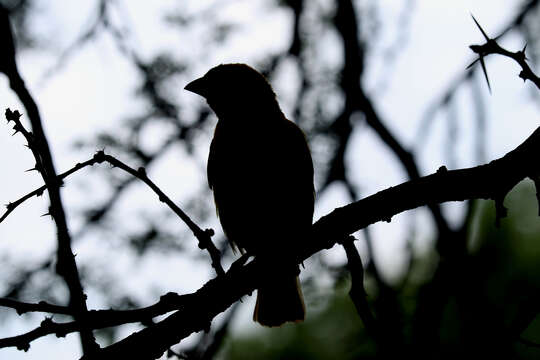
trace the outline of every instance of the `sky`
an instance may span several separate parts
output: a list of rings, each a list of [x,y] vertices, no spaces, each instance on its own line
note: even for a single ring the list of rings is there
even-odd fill
[[[380,0],[379,20],[383,25],[369,56],[365,84],[386,124],[406,146],[419,150],[422,175],[432,173],[442,165],[452,168],[443,153],[448,131],[444,113],[437,113],[428,142],[419,143],[417,137],[427,106],[437,100],[452,80],[462,75],[474,57],[468,46],[484,40],[469,15],[473,13],[488,34],[496,34],[512,17],[521,2],[504,0],[404,1]],[[47,40],[43,47],[18,53],[19,69],[39,106],[58,171],[64,171],[92,156],[94,151],[73,149],[73,141],[91,137],[101,130],[118,128],[123,118],[144,111],[144,104],[133,100],[133,91],[139,76],[120,54],[109,36],[102,34],[68,58],[64,66],[51,74],[59,55],[92,21],[96,2],[89,0],[73,2],[41,0],[33,19],[36,33]],[[485,83],[477,72],[489,120],[486,131],[486,161],[497,158],[519,145],[538,125],[538,104],[531,100],[532,85],[518,78],[519,69],[510,59],[492,56],[486,60],[493,92],[489,94]],[[289,43],[288,30],[292,16],[282,10],[271,10],[266,1],[221,1],[219,17],[242,24],[239,34],[208,58],[201,58],[192,75],[198,77],[214,64],[230,62],[249,62],[263,51],[283,49]],[[164,24],[163,17],[178,7],[184,14],[194,14],[215,5],[216,1],[152,2],[118,0],[118,19],[132,30],[129,41],[136,46],[140,56],[147,59],[159,51],[166,50],[179,56],[186,52],[200,54],[207,44],[200,39],[202,28],[182,35]],[[96,240],[75,249],[81,262],[102,261],[119,274],[135,265],[139,269],[123,279],[127,291],[136,293],[149,304],[156,300],[154,292],[150,297],[137,285],[142,277],[159,289],[182,292],[195,290],[212,275],[204,264],[180,263],[173,257],[150,258],[142,264],[134,264],[129,255],[115,253],[115,246]],[[55,248],[55,231],[51,221],[39,215],[46,213],[47,201],[42,198],[30,200],[15,211],[0,227],[0,256],[13,256],[31,263]],[[365,196],[405,181],[406,177],[392,155],[369,129],[362,127],[354,135],[354,143],[347,156],[353,175]],[[5,122],[0,122],[0,160],[4,169],[0,191],[0,203],[8,203],[42,184],[37,174],[23,172],[33,166],[33,160],[20,135],[11,136],[12,130]],[[170,196],[181,201],[205,184],[203,167],[190,163],[185,153],[175,147],[148,174]],[[398,277],[405,260],[404,236],[412,217],[410,213],[395,217],[391,223],[376,224],[370,227],[375,237],[375,256],[388,278]],[[455,167],[466,167],[478,164],[473,155],[471,97],[470,87],[464,87],[457,93],[458,137]],[[68,336],[66,340],[49,337],[33,343],[29,353],[0,349],[0,359],[43,359],[46,352],[56,359],[73,359],[79,350],[77,336]],[[106,196],[92,172],[84,171],[68,181],[63,192],[67,209],[75,211],[88,203]],[[343,190],[337,186],[330,189],[318,200],[315,219],[346,203],[347,199]],[[127,193],[120,206],[127,210],[141,206],[161,206],[153,195],[141,186]],[[431,227],[427,211],[419,209],[416,220],[420,233],[414,245],[418,251],[428,251]],[[287,100],[294,89],[286,73],[273,83],[286,115],[290,116],[293,104]],[[3,108],[22,109],[4,76],[0,76],[0,102]],[[181,90],[189,78],[180,78],[176,96],[186,114],[202,100]],[[35,317],[33,322],[13,321],[0,328],[0,336],[10,336],[33,328],[40,317]],[[339,61],[339,49],[332,45],[332,33],[321,36],[324,51],[318,54],[330,63]],[[513,51],[523,48],[524,40],[513,34],[502,40],[501,45]],[[398,56],[390,63],[385,60],[398,35],[406,39],[399,45]],[[414,11],[405,25],[400,19],[404,5],[414,3]],[[337,263],[344,258],[339,248],[324,254]],[[157,278],[148,274],[149,269],[174,269],[174,273],[165,271]],[[443,209],[458,218],[460,205],[453,204]],[[248,300],[242,312],[244,318],[250,315],[252,303]],[[69,220],[74,232],[80,224],[74,215]],[[207,155],[207,144],[201,144],[200,155],[203,160]],[[362,256],[367,255],[364,243],[360,240],[357,244]],[[111,255],[104,258],[99,255],[105,246]],[[179,280],[175,274],[197,273]],[[99,306],[100,299],[90,299],[90,305]],[[256,329],[255,325],[247,324],[249,331]],[[320,0],[321,6],[328,6],[328,1]],[[237,331],[246,331],[243,323]],[[85,179],[93,183],[84,187]]]

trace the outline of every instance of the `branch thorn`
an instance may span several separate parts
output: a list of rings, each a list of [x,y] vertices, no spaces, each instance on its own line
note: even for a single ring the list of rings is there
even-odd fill
[[[490,39],[486,33],[482,28],[472,13],[470,14],[475,23],[479,29],[486,40],[486,41],[490,41]]]
[[[481,55],[479,59],[482,67],[482,68],[487,84],[490,94],[492,93],[489,79],[486,66],[484,61],[484,57],[482,56]]]

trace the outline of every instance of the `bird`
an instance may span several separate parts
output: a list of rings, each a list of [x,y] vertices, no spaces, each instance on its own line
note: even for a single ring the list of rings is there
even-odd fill
[[[218,119],[210,146],[207,168],[208,185],[213,192],[218,217],[225,234],[233,249],[252,256],[262,264],[262,275],[257,288],[257,299],[252,319],[266,327],[276,327],[288,322],[299,322],[305,319],[305,307],[298,276],[300,271],[296,257],[307,244],[312,225],[315,196],[314,185],[314,169],[310,150],[304,132],[283,114],[271,85],[262,74],[247,64],[236,63],[216,65],[203,76],[190,82],[184,89],[204,97]]]

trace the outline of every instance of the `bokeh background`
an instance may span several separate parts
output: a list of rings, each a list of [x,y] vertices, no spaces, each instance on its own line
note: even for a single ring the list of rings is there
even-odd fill
[[[298,123],[307,134],[313,154],[317,195],[315,220],[335,208],[420,175],[428,175],[444,165],[449,169],[475,166],[504,155],[525,140],[538,125],[539,90],[518,78],[520,68],[508,58],[489,56],[486,61],[491,84],[491,94],[479,66],[465,70],[475,58],[467,46],[484,42],[469,14],[473,13],[488,34],[510,51],[521,50],[525,44],[532,68],[538,61],[540,2],[531,0],[417,1],[281,0],[162,1],[88,0],[71,1],[1,0],[10,11],[16,38],[19,69],[39,107],[58,171],[65,171],[102,149],[134,167],[145,166],[149,176],[201,226],[215,229],[214,242],[222,250],[225,267],[237,257],[229,250],[217,220],[205,172],[208,149],[216,119],[202,99],[183,90],[185,84],[219,63],[247,62],[268,76],[286,116]],[[540,225],[533,183],[524,181],[505,200],[510,215],[496,229],[493,203],[489,201],[443,204],[439,212],[423,208],[395,216],[390,223],[377,223],[354,236],[366,270],[366,288],[374,313],[387,332],[386,344],[376,343],[366,332],[347,294],[349,281],[344,250],[337,247],[314,255],[301,275],[308,311],[306,323],[265,330],[250,321],[254,301],[250,296],[214,320],[209,334],[195,334],[172,350],[198,358],[288,358],[325,359],[372,358],[381,354],[381,345],[406,351],[423,350],[458,356],[487,350],[522,358],[539,357],[540,325],[537,319],[540,295]],[[97,165],[70,176],[62,189],[74,246],[90,308],[134,308],[153,304],[166,292],[191,293],[215,275],[206,252],[201,251],[187,227],[141,182],[107,165]],[[55,230],[51,219],[39,216],[48,211],[47,196],[31,199],[16,209],[0,226],[0,296],[35,302],[42,300],[65,305],[67,299],[66,287],[54,272]],[[11,136],[11,126],[0,123],[0,162],[2,166],[1,204],[11,202],[41,185],[40,176],[27,170],[35,163],[21,136]],[[28,352],[0,348],[0,359],[72,359],[80,357],[79,339],[73,334],[59,340],[52,335],[34,342]],[[13,336],[36,328],[45,314],[18,315],[11,309],[0,309],[0,337]],[[96,332],[103,347],[126,336],[143,325],[137,324]],[[0,75],[0,106],[24,111],[5,77]]]

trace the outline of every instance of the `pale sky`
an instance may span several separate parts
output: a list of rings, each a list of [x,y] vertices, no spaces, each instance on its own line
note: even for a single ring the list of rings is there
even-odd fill
[[[413,147],[426,106],[436,99],[451,81],[462,74],[474,57],[468,46],[483,41],[469,14],[474,14],[488,34],[494,35],[513,17],[519,2],[505,0],[449,1],[417,0],[408,29],[401,29],[398,19],[405,1],[380,1],[380,20],[383,26],[367,63],[366,85],[384,121],[408,147]],[[142,112],[144,104],[134,100],[132,91],[138,75],[121,56],[108,35],[100,35],[67,60],[65,66],[49,78],[43,80],[58,56],[92,21],[95,1],[39,1],[39,10],[35,16],[36,32],[49,43],[50,48],[30,50],[18,54],[19,69],[39,105],[58,171],[64,171],[93,155],[92,151],[75,152],[72,147],[74,140],[92,137],[99,130],[117,128],[126,115]],[[481,82],[487,111],[487,161],[500,157],[523,141],[538,125],[538,106],[531,102],[531,85],[518,78],[519,68],[510,59],[490,56],[487,61],[492,88],[490,96],[485,82]],[[124,282],[125,290],[136,294],[148,304],[156,301],[155,293],[194,291],[213,275],[205,264],[179,263],[174,256],[150,257],[142,263],[133,263],[129,255],[115,253],[115,247],[96,238],[75,249],[78,261],[96,261],[112,268]],[[220,17],[243,24],[238,35],[208,58],[201,58],[192,76],[197,77],[215,64],[229,62],[250,62],[266,51],[282,49],[288,45],[291,16],[282,10],[271,10],[266,1],[222,1]],[[154,2],[118,0],[124,24],[132,29],[129,41],[146,60],[163,48],[178,56],[187,53],[199,54],[207,44],[199,38],[203,29],[194,29],[190,34],[182,34],[163,23],[163,16],[178,7],[187,15],[209,7],[218,1],[187,1],[180,5],[175,1]],[[30,200],[15,211],[0,227],[0,256],[13,256],[29,263],[55,248],[55,232],[50,220],[39,216],[46,211],[48,202],[41,198]],[[348,154],[351,170],[365,196],[406,180],[402,169],[371,130],[361,127],[354,135],[355,141]],[[11,137],[12,129],[0,120],[0,160],[4,170],[0,192],[0,204],[12,201],[42,184],[39,176],[23,172],[33,166],[33,160],[21,136]],[[174,148],[148,174],[168,194],[175,200],[189,199],[189,194],[206,185],[203,166],[192,163],[180,149]],[[390,224],[381,223],[371,226],[375,239],[376,259],[388,277],[397,276],[404,262],[404,236],[411,214],[394,217]],[[0,351],[0,359],[44,359],[48,353],[51,359],[77,359],[79,340],[72,335],[65,339],[57,339],[51,336],[33,343],[28,354],[10,349]],[[466,85],[458,93],[459,140],[457,144],[457,167],[475,166],[471,139],[472,117],[470,88]],[[63,192],[67,209],[75,210],[106,195],[99,192],[99,179],[90,171],[83,170],[68,181]],[[421,171],[427,175],[446,163],[442,145],[448,130],[445,125],[445,115],[439,115],[433,125],[433,133],[421,154]],[[120,217],[129,217],[140,206],[162,206],[152,194],[141,185],[126,193],[119,207]],[[336,186],[318,201],[315,218],[319,217],[344,204],[344,191]],[[292,104],[287,100],[294,89],[288,77],[282,75],[274,86],[286,114],[290,115]],[[32,322],[11,321],[0,328],[0,336],[11,336],[34,328],[43,317],[37,315]],[[189,78],[178,80],[177,99],[188,117],[191,109],[202,100],[182,90]],[[416,220],[421,229],[415,246],[420,250],[428,248],[430,232],[429,218],[425,210],[419,210],[421,216]],[[0,100],[2,108],[23,109],[11,92],[5,77],[0,76]],[[407,31],[406,40],[395,63],[388,64],[382,59],[400,31]],[[332,46],[332,34],[325,34],[320,43],[329,45],[320,55],[329,63],[339,61],[339,50]],[[513,51],[523,48],[524,40],[512,34],[500,44]],[[341,249],[333,249],[324,255],[336,261],[343,261]],[[210,138],[198,151],[204,164]],[[250,316],[253,300],[247,300],[241,313]],[[98,307],[101,300],[90,295],[90,306]],[[447,211],[458,214],[458,205],[445,207]],[[73,233],[77,228],[77,217],[70,218]],[[124,279],[121,274],[135,266],[136,270]],[[366,255],[365,244],[357,241],[362,256]],[[85,190],[78,186],[87,180],[92,184]],[[157,290],[149,297],[146,291],[148,285]],[[99,255],[105,245],[110,257]],[[137,286],[143,277],[146,283],[145,287]],[[185,273],[198,274],[190,277],[178,276]],[[257,326],[247,323],[251,331]],[[323,7],[329,2],[320,0]]]

